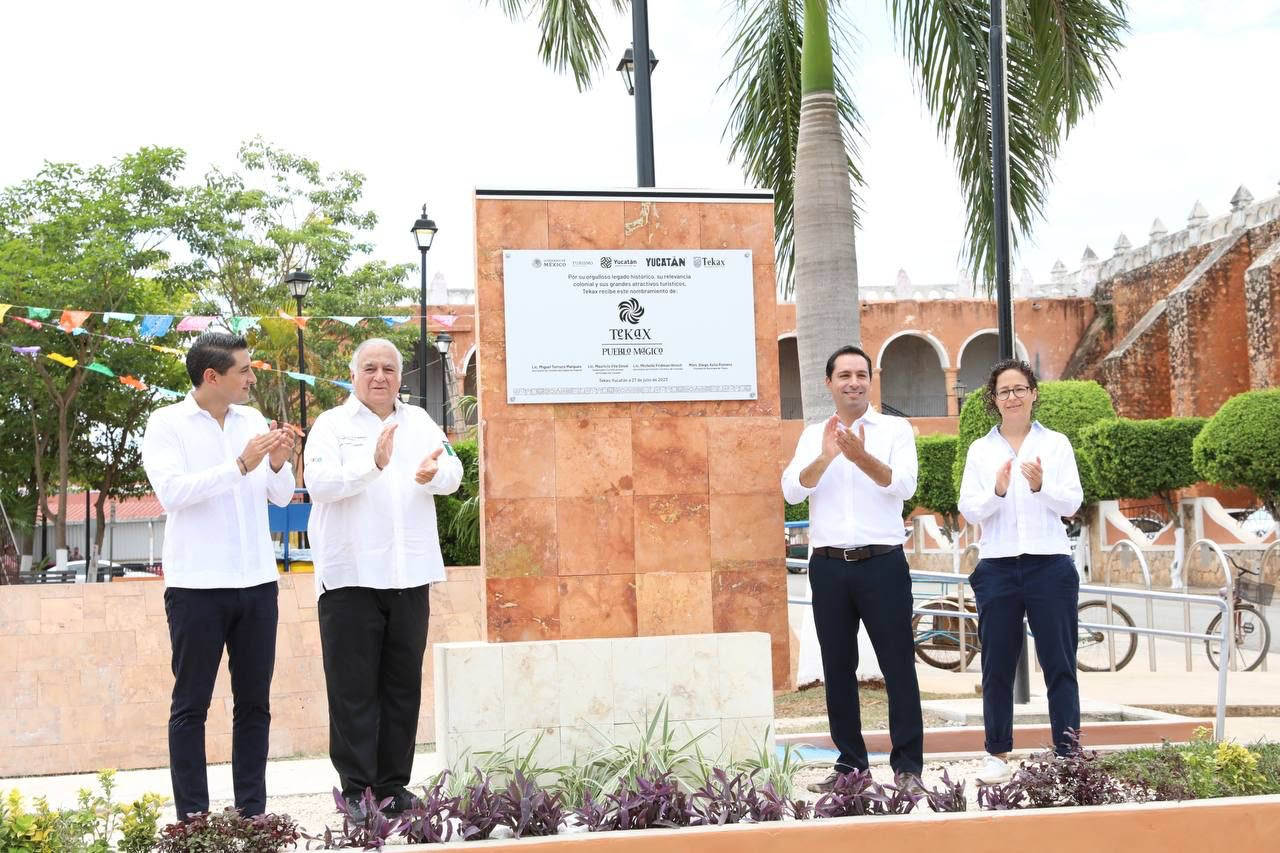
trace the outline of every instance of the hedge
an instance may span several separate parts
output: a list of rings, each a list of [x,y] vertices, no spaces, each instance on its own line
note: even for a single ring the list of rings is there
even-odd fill
[[[1244,486],[1255,492],[1275,519],[1280,517],[1280,388],[1244,392],[1226,401],[1208,422],[1193,443],[1192,459],[1195,469],[1205,480],[1229,487]]]
[[[451,444],[463,464],[464,473],[461,485],[453,495],[436,495],[437,529],[439,533],[442,555],[446,566],[470,566],[479,565],[479,517],[475,509],[478,498],[478,443],[473,439],[456,441]],[[461,514],[461,531],[455,520]]]
[[[1160,497],[1173,516],[1172,492],[1194,484],[1201,479],[1192,462],[1192,443],[1206,424],[1206,419],[1193,417],[1147,420],[1118,419],[1101,421],[1082,429],[1077,449],[1084,457],[1101,499]]]
[[[959,527],[958,493],[953,475],[958,436],[952,435],[926,435],[916,437],[916,442],[919,470],[915,495],[907,502],[910,509],[921,508],[943,515],[949,532]]]
[[[1083,459],[1079,443],[1081,430],[1097,422],[1115,419],[1116,415],[1108,392],[1098,382],[1078,380],[1040,382],[1035,418],[1045,427],[1063,433],[1071,442],[1074,448],[1086,505],[1101,500],[1100,492],[1087,462]],[[982,390],[967,395],[960,417],[959,434],[953,471],[953,481],[958,491],[969,444],[986,434],[999,419],[989,414],[985,409]]]

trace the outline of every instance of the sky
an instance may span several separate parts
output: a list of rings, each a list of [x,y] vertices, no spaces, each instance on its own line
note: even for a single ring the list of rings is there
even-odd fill
[[[33,176],[44,161],[104,162],[145,145],[171,145],[187,151],[189,178],[196,179],[212,164],[232,166],[239,143],[254,136],[317,160],[325,170],[354,169],[366,174],[364,202],[381,220],[370,236],[375,257],[394,262],[418,261],[409,229],[424,203],[441,229],[429,257],[431,274],[442,273],[453,287],[473,282],[473,192],[474,188],[627,188],[635,185],[634,106],[613,66],[630,41],[630,18],[600,2],[611,60],[588,93],[540,63],[534,24],[508,21],[494,0],[374,0],[370,3],[225,0],[218,4],[70,1],[8,5],[0,32],[0,79],[6,79],[5,131],[0,137],[0,186]],[[1226,213],[1235,188],[1244,184],[1258,200],[1276,195],[1280,171],[1280,110],[1275,109],[1274,60],[1280,49],[1280,0],[1131,0],[1130,28],[1111,91],[1062,146],[1043,219],[1013,264],[1044,283],[1058,258],[1074,270],[1087,244],[1106,259],[1121,232],[1140,247],[1156,217],[1176,232],[1198,199],[1214,217]],[[895,42],[884,0],[845,0],[858,29],[850,83],[866,124],[860,159],[868,184],[860,193],[859,269],[862,286],[888,286],[903,268],[915,283],[955,283],[963,237],[963,208],[951,161],[928,118]],[[653,79],[657,184],[664,188],[739,189],[748,186],[721,136],[731,103],[717,87],[728,72],[733,3],[716,0],[650,0],[650,39],[659,63]]]

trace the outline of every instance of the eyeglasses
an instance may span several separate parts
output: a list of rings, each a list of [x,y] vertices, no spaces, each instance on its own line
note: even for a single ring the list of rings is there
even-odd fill
[[[1024,385],[1019,385],[1009,388],[1005,388],[997,391],[995,395],[998,400],[1005,401],[1009,399],[1011,395],[1019,400],[1025,398],[1032,389],[1028,386]]]

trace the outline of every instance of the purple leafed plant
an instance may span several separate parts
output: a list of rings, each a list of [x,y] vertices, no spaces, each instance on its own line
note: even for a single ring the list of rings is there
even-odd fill
[[[930,789],[925,794],[925,799],[932,812],[965,812],[968,806],[964,780],[953,781],[950,777],[948,772],[944,770],[941,781],[942,789]]]
[[[1014,779],[1007,783],[998,785],[986,785],[978,787],[977,797],[980,809],[999,811],[1023,809],[1027,807],[1027,798],[1025,790],[1022,785]]]
[[[632,787],[622,783],[615,793],[608,795],[615,808],[616,829],[623,830],[679,827],[693,825],[696,815],[688,796],[680,787],[679,783],[670,772],[651,772],[636,776]]]
[[[460,798],[448,796],[444,789],[449,775],[447,771],[438,776],[433,785],[424,788],[422,800],[401,814],[401,835],[407,843],[439,843],[451,840],[453,833],[453,818],[458,816],[460,805]]]
[[[366,850],[381,850],[402,825],[400,820],[387,817],[383,811],[392,801],[392,797],[378,800],[371,789],[366,788],[359,801],[350,804],[338,788],[334,788],[333,793],[336,807],[343,820],[342,828],[335,831],[328,827],[318,836],[304,835],[308,840],[308,850],[312,841],[322,842],[324,849],[359,848]]]
[[[749,785],[743,798],[746,809],[746,817],[753,822],[771,822],[784,820],[790,805],[787,800],[779,795],[770,781],[758,786],[752,781]],[[807,817],[807,803],[802,801],[796,801],[805,805]]]
[[[518,769],[506,790],[501,795],[507,804],[508,824],[516,838],[532,836],[548,836],[557,834],[565,816],[560,793],[550,793],[541,787],[532,779],[526,777]]]
[[[700,825],[725,825],[737,823],[750,814],[747,798],[748,792],[755,793],[753,786],[749,786],[748,778],[744,772],[730,778],[722,768],[714,768],[703,785],[690,796],[690,804],[694,814],[693,823]]]
[[[501,794],[490,789],[490,780],[477,769],[473,781],[462,794],[457,811],[459,826],[458,834],[461,840],[470,841],[488,839],[495,828],[501,825],[512,825],[512,809],[508,800]]]
[[[875,782],[870,771],[854,770],[837,777],[833,789],[819,798],[813,806],[813,815],[819,818],[842,817],[894,813],[889,811],[891,797],[882,786]],[[910,797],[915,795],[905,794]]]
[[[192,815],[188,821],[174,823],[164,827],[156,841],[155,850],[165,853],[194,850],[235,850],[247,853],[274,853],[292,848],[300,836],[296,824],[286,815],[266,814],[248,818],[242,816],[233,809],[229,808],[221,813]]]

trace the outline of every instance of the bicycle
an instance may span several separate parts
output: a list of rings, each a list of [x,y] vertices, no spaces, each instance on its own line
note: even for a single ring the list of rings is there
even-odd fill
[[[1236,671],[1252,671],[1261,665],[1270,647],[1271,629],[1261,607],[1271,604],[1275,586],[1261,581],[1262,568],[1252,569],[1240,564],[1230,554],[1223,553],[1236,570],[1236,579],[1231,589],[1232,645],[1232,662]],[[1221,612],[1211,620],[1205,633],[1213,636],[1205,638],[1206,652],[1214,668],[1219,669]],[[1219,588],[1219,596],[1226,598],[1227,588]],[[1257,580],[1250,579],[1247,575],[1255,576]]]
[[[925,663],[944,670],[965,671],[980,650],[976,621],[969,618],[965,627],[965,652],[963,664],[960,660],[960,622],[963,617],[938,614],[916,614],[912,621],[916,656]],[[1077,649],[1077,668],[1083,671],[1094,672],[1111,671],[1111,656],[1107,646],[1107,632],[1099,629],[1088,629],[1081,627],[1079,631]],[[1121,607],[1102,599],[1082,601],[1078,605],[1078,622],[1134,627],[1134,619]],[[1131,662],[1137,651],[1137,636],[1134,632],[1114,631],[1115,653],[1115,671],[1120,670]],[[955,595],[927,600],[923,607],[957,614],[962,611],[959,597]],[[966,596],[963,603],[964,612],[977,614],[976,602]],[[1107,617],[1108,607],[1113,615],[1109,624]]]

